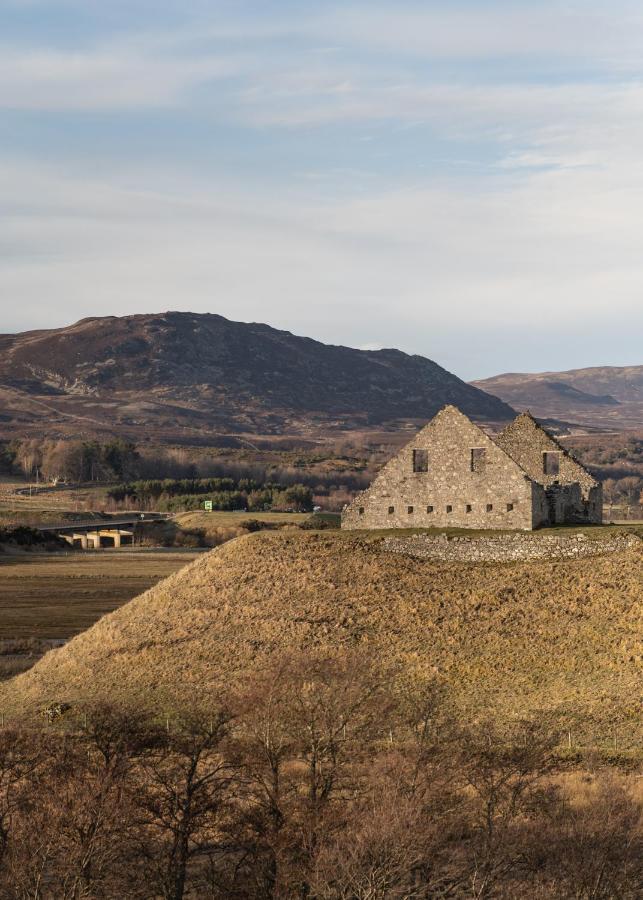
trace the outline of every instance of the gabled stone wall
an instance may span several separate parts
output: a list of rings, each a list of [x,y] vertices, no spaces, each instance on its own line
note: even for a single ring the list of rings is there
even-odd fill
[[[562,484],[579,483],[586,494],[597,482],[584,467],[570,456],[567,450],[542,428],[529,413],[520,415],[499,434],[495,437],[495,442],[510,455],[533,480],[547,487],[555,482]],[[557,452],[559,459],[559,472],[553,476],[544,473],[543,458],[545,452]]]
[[[514,459],[533,481],[543,485],[547,492],[550,524],[581,523],[602,523],[602,487],[584,467],[570,456],[567,450],[542,428],[538,424],[528,412],[519,416],[496,437],[496,443]],[[558,457],[558,473],[548,475],[544,470],[544,453],[555,453]]]
[[[369,488],[363,492],[347,507],[342,517],[342,528],[365,528],[459,527],[527,530],[534,527],[533,496],[538,489],[516,462],[512,459],[486,434],[453,406],[447,406],[395,457],[385,466]],[[414,472],[413,450],[427,450],[428,472]],[[483,450],[483,461],[476,460],[477,471],[472,471],[472,450]]]
[[[549,524],[549,505],[545,488],[541,485],[531,481],[532,495],[532,529],[543,527]]]

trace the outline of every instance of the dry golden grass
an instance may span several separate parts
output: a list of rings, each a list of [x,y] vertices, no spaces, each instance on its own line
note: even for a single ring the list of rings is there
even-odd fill
[[[193,511],[174,515],[173,520],[181,527],[187,529],[206,529],[220,527],[242,527],[243,523],[252,520],[273,524],[283,525],[287,524],[298,525],[310,518],[310,513],[260,512]]]
[[[194,511],[178,514],[166,520],[149,523],[145,526],[143,541],[147,546],[217,547],[226,542],[247,534],[257,529],[255,523],[260,522],[263,528],[280,528],[297,527],[311,517],[307,514],[269,513],[251,513]]]
[[[563,709],[576,740],[609,741],[616,725],[620,749],[640,743],[641,633],[641,550],[583,560],[505,564],[455,564],[424,560],[385,553],[377,539],[333,533],[265,532],[238,539],[204,556],[93,626],[61,649],[50,653],[29,672],[1,686],[0,710],[11,715],[30,714],[50,700],[78,701],[99,698],[116,701],[153,703],[162,710],[224,690],[273,654],[289,648],[365,647],[415,675],[445,678],[463,719],[492,715],[507,719]]]

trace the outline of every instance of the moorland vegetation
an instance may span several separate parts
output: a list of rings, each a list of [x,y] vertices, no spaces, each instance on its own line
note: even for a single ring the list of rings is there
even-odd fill
[[[387,552],[381,534],[268,531],[245,536],[201,557],[40,660],[32,669],[0,687],[0,897],[35,900],[92,898],[254,900],[432,900],[436,898],[636,900],[643,885],[643,829],[641,819],[640,621],[641,547],[581,560],[494,564],[452,564]]]
[[[438,676],[410,680],[369,653],[340,649],[330,652],[280,654],[203,707],[161,718],[151,710],[87,704],[70,713],[65,704],[52,704],[43,711],[49,723],[36,730],[8,726],[0,730],[0,893],[10,898],[165,898],[357,900],[461,898],[573,898],[577,900],[635,900],[643,880],[643,834],[638,783],[630,770],[591,760],[563,759],[556,750],[561,738],[546,718],[531,717],[503,728],[488,719],[464,722],[455,715],[446,686]]]

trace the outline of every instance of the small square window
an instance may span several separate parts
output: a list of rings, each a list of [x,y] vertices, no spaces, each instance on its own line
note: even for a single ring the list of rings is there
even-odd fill
[[[413,449],[413,471],[416,473],[424,473],[428,472],[428,451],[425,449]]]
[[[453,509],[452,505],[447,505],[446,507],[446,511],[447,513],[451,513]]]
[[[493,504],[487,504],[486,507],[486,511],[488,512],[492,512],[493,510]]]
[[[408,506],[407,511],[409,515],[414,513],[414,507],[412,506]]]
[[[427,513],[429,513],[429,514],[434,512],[434,508],[432,505],[428,505],[430,506],[427,506]]]
[[[508,513],[514,510],[514,504],[512,503],[507,503],[506,508]]]
[[[554,476],[559,474],[560,465],[559,452],[543,452],[543,473],[546,475],[552,475]]]
[[[467,503],[465,508],[467,513],[471,513],[472,511],[472,505]]]
[[[484,469],[486,457],[486,448],[471,448],[470,467],[471,471],[477,473],[482,472]]]
[[[388,514],[390,515],[394,514],[394,506],[389,506],[388,509]]]
[[[360,507],[359,510],[359,515],[364,515],[365,510],[364,507]]]

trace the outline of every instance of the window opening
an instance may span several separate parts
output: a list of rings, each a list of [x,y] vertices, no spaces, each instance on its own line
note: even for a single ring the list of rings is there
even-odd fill
[[[388,514],[390,515],[394,514],[394,506],[389,506],[388,509]]]
[[[472,505],[467,503],[465,508],[467,513],[471,513],[472,511]]]
[[[483,471],[485,465],[486,455],[486,448],[472,448],[471,450],[470,467],[471,471],[477,473]]]
[[[446,511],[447,513],[451,513],[453,508],[452,505],[447,505],[446,507]]]
[[[508,513],[514,510],[514,504],[512,503],[507,503],[506,508]]]
[[[486,511],[489,512],[493,511],[493,504],[487,504],[486,507]]]
[[[434,509],[435,508],[431,505],[430,505],[428,506],[427,507],[427,513],[433,513]]]
[[[428,472],[428,450],[424,449],[413,449],[413,471],[416,473],[424,473]]]
[[[545,475],[558,475],[560,467],[559,452],[543,452],[543,471]]]
[[[407,510],[408,512],[408,514],[413,514],[414,510],[414,507],[412,506],[408,506]]]

